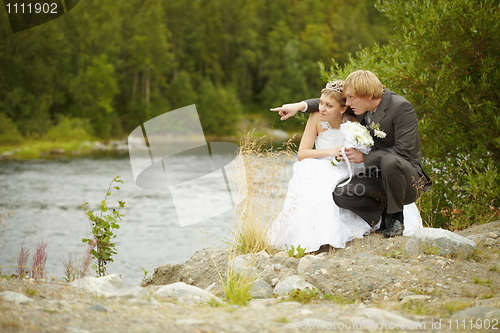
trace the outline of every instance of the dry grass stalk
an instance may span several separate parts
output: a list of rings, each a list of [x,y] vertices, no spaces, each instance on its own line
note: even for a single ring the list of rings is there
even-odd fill
[[[30,250],[28,248],[26,251],[22,245],[17,261],[17,274],[18,278],[21,278],[29,275],[30,270],[28,266],[27,266],[29,254]]]
[[[268,241],[267,232],[269,226],[276,218],[282,209],[284,197],[286,196],[287,181],[291,176],[291,163],[295,153],[293,149],[295,145],[291,139],[283,143],[279,149],[273,149],[272,144],[270,148],[266,148],[266,143],[263,139],[257,140],[251,139],[249,135],[240,141],[240,150],[244,163],[244,173],[241,173],[242,177],[246,177],[248,191],[244,201],[235,209],[235,229],[232,233],[234,238],[230,245],[241,253],[255,253],[265,250],[271,250],[274,246]]]
[[[47,258],[46,247],[48,242],[41,240],[38,245],[33,256],[31,266],[31,272],[30,277],[35,279],[38,278],[44,278],[45,276],[45,266]]]

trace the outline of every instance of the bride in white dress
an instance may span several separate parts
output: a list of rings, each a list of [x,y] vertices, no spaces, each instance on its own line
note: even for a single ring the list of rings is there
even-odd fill
[[[342,92],[343,81],[339,80],[330,83],[321,92],[319,112],[312,113],[308,120],[299,146],[298,155],[299,162],[295,163],[293,167],[293,177],[289,183],[288,191],[283,210],[271,226],[268,235],[274,247],[284,249],[291,246],[305,248],[305,252],[312,252],[327,244],[337,248],[344,248],[346,243],[355,238],[361,238],[373,231],[369,224],[353,212],[338,207],[333,200],[332,193],[338,184],[349,177],[349,171],[346,163],[339,163],[335,166],[331,163],[333,159],[339,152],[344,143],[345,138],[339,129],[341,123],[349,121],[357,121],[354,115],[348,112],[345,104],[346,100]],[[422,226],[422,222],[415,204],[404,206],[405,236],[411,236],[415,229]],[[364,173],[364,163],[350,164],[354,174]]]

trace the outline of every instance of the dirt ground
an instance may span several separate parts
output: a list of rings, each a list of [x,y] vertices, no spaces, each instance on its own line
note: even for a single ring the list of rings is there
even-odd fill
[[[346,331],[339,326],[350,325],[349,332],[383,331],[456,332],[468,331],[481,332],[498,332],[500,316],[493,318],[489,314],[498,315],[500,308],[500,221],[458,232],[462,236],[486,234],[471,259],[448,258],[430,254],[411,256],[403,254],[403,248],[408,238],[402,237],[387,239],[376,233],[349,243],[347,247],[318,255],[310,269],[304,269],[300,259],[290,258],[282,253],[271,256],[253,255],[250,262],[256,277],[272,285],[288,276],[299,275],[323,292],[332,296],[305,303],[299,299],[293,300],[273,295],[264,299],[254,299],[246,306],[229,305],[225,306],[202,305],[174,299],[156,297],[154,293],[163,285],[181,281],[208,290],[215,295],[224,298],[220,277],[225,277],[231,254],[228,248],[210,248],[198,251],[185,264],[160,266],[144,285],[150,296],[146,299],[130,298],[100,297],[64,283],[48,282],[33,280],[0,279],[0,292],[15,292],[28,297],[30,301],[18,303],[0,297],[0,332],[175,332],[187,333],[230,332],[325,332],[335,330]],[[468,326],[471,320],[485,322],[488,314],[489,329]],[[395,323],[400,326],[387,327],[387,323]]]

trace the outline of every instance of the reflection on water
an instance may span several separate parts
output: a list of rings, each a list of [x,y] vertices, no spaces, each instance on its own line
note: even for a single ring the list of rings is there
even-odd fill
[[[119,174],[124,182],[120,191],[113,192],[108,202],[108,208],[118,208],[117,200],[125,201],[125,208],[121,211],[125,216],[121,222],[115,238],[117,253],[114,257],[114,262],[108,264],[108,272],[122,274],[123,281],[129,286],[138,286],[144,274],[142,267],[152,274],[154,267],[164,264],[185,262],[195,251],[206,247],[223,246],[222,240],[232,237],[227,228],[231,227],[233,219],[231,211],[198,224],[181,228],[179,224],[172,200],[168,188],[160,189],[143,189],[135,185],[128,155],[110,156],[64,158],[48,160],[14,161],[0,161],[0,207],[4,213],[12,209],[16,214],[6,220],[6,228],[0,228],[0,255],[1,275],[15,273],[17,255],[22,244],[33,253],[38,242],[42,239],[48,241],[47,274],[61,279],[63,275],[63,259],[70,257],[78,259],[82,257],[86,244],[82,243],[81,238],[90,237],[90,227],[80,206],[83,202],[89,202],[89,209],[99,210],[100,201],[103,200],[111,180]],[[196,166],[197,160],[191,156],[179,157],[178,164],[187,171]],[[206,189],[197,189],[197,191],[207,191],[206,195],[210,195]]]

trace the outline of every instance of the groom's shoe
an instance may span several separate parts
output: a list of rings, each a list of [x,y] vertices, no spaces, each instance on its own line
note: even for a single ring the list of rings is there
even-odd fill
[[[386,220],[386,228],[384,231],[384,237],[387,238],[393,237],[397,235],[402,235],[403,233],[404,226],[403,221],[403,214],[404,213],[400,212],[399,213],[389,214],[388,213],[385,222]]]
[[[380,234],[380,233],[384,233],[385,230],[387,225],[389,224],[389,220],[387,216],[387,212],[385,208],[382,213],[381,219],[381,223],[379,229],[378,229],[374,232]]]

